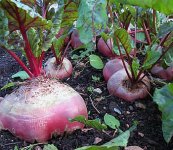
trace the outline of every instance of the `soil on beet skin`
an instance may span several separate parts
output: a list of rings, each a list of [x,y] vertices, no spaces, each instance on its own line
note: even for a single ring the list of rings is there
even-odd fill
[[[103,78],[102,71],[95,70],[87,63],[88,61],[86,58],[81,61],[76,62],[72,61],[74,67],[73,74],[70,78],[63,81],[68,84],[81,94],[85,101],[89,112],[89,119],[93,119],[100,118],[103,122],[103,116],[107,113],[113,115],[120,120],[121,124],[121,129],[124,131],[133,125],[134,120],[138,122],[138,126],[131,134],[128,145],[132,145],[139,146],[146,150],[173,150],[173,138],[167,145],[163,138],[161,126],[161,114],[158,110],[157,106],[152,100],[150,96],[142,100],[139,100],[133,103],[126,102],[114,96],[110,96],[106,87],[106,83]],[[104,132],[98,131],[94,129],[86,128],[83,130],[78,130],[69,135],[57,136],[48,141],[49,144],[53,144],[58,147],[59,150],[73,150],[78,147],[92,145],[97,141],[96,139],[100,138],[100,142],[96,145],[100,145],[114,138],[114,130],[109,129]],[[0,50],[0,88],[4,85],[11,81],[13,81],[11,76],[15,73],[22,69],[19,66],[9,55],[5,53]],[[14,150],[15,145],[19,148],[25,147],[30,144],[26,142],[17,138],[7,131],[1,130],[0,133],[0,150]],[[13,89],[6,90],[0,91],[0,98],[10,93]],[[92,76],[100,77],[100,82],[93,81]],[[91,92],[88,87],[92,87],[96,89],[95,92]],[[92,101],[98,110],[98,112],[92,105]],[[40,147],[44,147],[41,143]]]

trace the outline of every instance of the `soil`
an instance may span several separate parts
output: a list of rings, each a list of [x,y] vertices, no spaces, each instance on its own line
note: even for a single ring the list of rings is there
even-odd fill
[[[106,87],[106,83],[103,78],[102,71],[96,70],[92,68],[89,64],[87,59],[83,59],[77,62],[72,61],[74,69],[72,77],[63,81],[71,86],[82,95],[87,105],[89,113],[89,119],[93,119],[100,118],[103,122],[103,116],[107,113],[113,115],[120,120],[121,124],[121,129],[124,131],[133,125],[134,121],[138,121],[138,126],[131,134],[128,145],[130,146],[132,145],[139,146],[146,150],[173,150],[173,138],[167,145],[163,138],[161,126],[161,114],[158,109],[156,104],[151,100],[153,99],[149,96],[143,100],[139,100],[133,103],[126,102],[114,96],[110,96]],[[84,146],[93,145],[95,140],[100,137],[101,141],[97,144],[100,145],[114,138],[114,130],[109,129],[104,132],[99,131],[94,129],[85,128],[85,130],[78,130],[69,135],[65,134],[60,137],[54,137],[48,141],[49,144],[53,144],[58,147],[59,150],[72,150],[79,147]],[[21,69],[17,63],[7,54],[1,51],[0,52],[0,88],[4,85],[11,81],[11,75],[17,72]],[[0,133],[0,150],[14,150],[15,145],[19,148],[25,147],[30,144],[26,142],[17,138],[7,131],[1,130]],[[2,97],[10,93],[13,89],[11,89],[0,91],[0,96]],[[99,92],[93,92],[91,87],[95,89],[99,88],[102,92],[100,95]],[[100,81],[93,81],[92,76],[100,77]],[[98,110],[98,111],[93,107],[92,102]],[[41,148],[44,144],[40,144]]]

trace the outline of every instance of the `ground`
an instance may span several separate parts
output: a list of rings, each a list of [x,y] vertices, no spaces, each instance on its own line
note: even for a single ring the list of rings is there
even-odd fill
[[[89,119],[93,119],[100,118],[103,122],[103,116],[107,113],[113,115],[120,120],[121,124],[121,129],[124,131],[133,125],[134,121],[138,121],[138,126],[131,134],[128,145],[135,145],[148,150],[169,150],[173,149],[173,138],[169,144],[164,141],[161,128],[161,114],[158,110],[157,105],[153,102],[151,97],[149,96],[143,100],[139,100],[133,103],[126,102],[123,100],[113,96],[110,96],[108,92],[106,87],[106,83],[103,78],[102,71],[96,70],[92,68],[89,64],[87,59],[83,59],[77,62],[72,61],[74,69],[72,77],[63,81],[71,86],[77,91],[79,92],[86,102],[89,113]],[[49,140],[48,143],[53,144],[58,147],[59,150],[72,150],[79,147],[84,146],[95,144],[94,143],[96,139],[100,138],[102,140],[97,144],[102,144],[112,139],[114,134],[114,130],[109,129],[104,132],[98,131],[95,129],[82,130],[84,131],[78,130],[70,135],[64,135],[60,137],[53,137],[53,139]],[[1,51],[0,52],[0,88],[11,80],[11,75],[15,73],[21,69],[17,63],[7,54]],[[17,138],[7,131],[0,130],[0,150],[13,150],[15,146],[21,147],[25,147],[30,144]],[[0,91],[0,96],[2,97],[10,93],[12,89],[8,89],[10,90]],[[100,81],[93,81],[92,76],[100,77]],[[92,88],[97,89],[96,92],[92,92]],[[99,94],[100,89],[102,93]],[[42,143],[40,146],[42,147]],[[93,104],[95,107],[94,109]]]

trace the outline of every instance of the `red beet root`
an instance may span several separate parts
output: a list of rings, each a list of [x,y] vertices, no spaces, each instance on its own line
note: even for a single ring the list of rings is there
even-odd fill
[[[97,46],[98,51],[104,55],[104,56],[111,57],[116,57],[117,56],[113,51],[113,40],[109,39],[107,41],[107,45],[105,42],[103,39],[104,38],[100,38],[98,41]]]
[[[103,74],[105,81],[108,81],[109,79],[113,74],[121,69],[125,68],[124,67],[121,59],[116,58],[112,60],[110,60],[108,61],[105,66],[103,70]],[[125,62],[126,67],[128,68],[128,63]]]
[[[118,97],[130,102],[132,102],[137,99],[141,99],[147,96],[150,89],[150,82],[148,78],[146,77],[143,78],[142,82],[136,83],[135,85],[131,85],[131,84],[126,73],[125,69],[122,69],[112,75],[108,81],[107,86],[108,89],[110,94]],[[140,75],[143,76],[143,75],[144,74]]]
[[[63,59],[62,64],[58,65],[56,64],[56,60],[54,56],[53,58],[47,59],[49,60],[45,63],[45,67],[44,69],[46,73],[47,76],[50,77],[54,78],[63,79],[68,77],[71,76],[73,68],[71,62],[66,58]]]
[[[71,36],[71,45],[73,49],[76,49],[82,46],[84,44],[80,41],[78,31],[76,30],[74,30]]]
[[[165,80],[169,81],[173,80],[173,67],[169,67],[165,69],[161,66],[159,66],[158,64],[156,65],[152,68],[151,73],[159,77],[160,78],[165,79]]]
[[[52,134],[62,134],[65,132],[69,133],[77,129],[83,128],[83,124],[76,122],[72,123],[68,120],[82,114],[84,116],[87,118],[87,109],[85,104],[81,96],[74,90],[70,87],[61,83],[60,84],[57,80],[53,80],[41,78],[37,78],[30,81],[25,85],[22,86],[18,89],[9,95],[5,96],[5,97],[0,103],[0,128],[8,130],[16,136],[27,141],[32,142],[35,140],[39,142],[44,142],[51,138]]]

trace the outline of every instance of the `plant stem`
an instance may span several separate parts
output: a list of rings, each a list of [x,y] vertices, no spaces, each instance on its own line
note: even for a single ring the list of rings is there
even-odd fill
[[[159,44],[156,48],[155,50],[158,50],[159,46],[163,46],[164,43],[167,39],[171,32],[169,32],[166,36],[162,38]]]
[[[19,23],[19,28],[21,32],[24,42],[25,40],[25,45],[24,49],[26,54],[26,56],[28,60],[31,71],[35,77],[39,76],[41,73],[41,71],[39,67],[37,66],[39,65],[36,58],[35,57],[32,52],[28,38],[26,33],[26,29],[24,23],[23,24],[22,19],[20,15],[19,16],[19,12],[17,6],[14,8],[16,9],[16,13],[17,19]]]
[[[156,18],[157,20],[156,15],[156,10],[153,9],[153,31],[155,35],[156,33],[156,20],[157,22]]]
[[[26,32],[25,28],[21,23],[20,27],[21,33],[23,38],[25,42],[25,48],[24,48],[27,58],[28,59],[31,70],[31,73],[32,71],[35,77],[39,76],[41,72],[40,71],[38,65],[38,63],[35,57],[32,52],[28,38]]]
[[[60,62],[60,58],[58,58],[58,57],[55,50],[54,45],[52,43],[51,50],[53,53],[56,60],[56,64],[59,65],[61,61]],[[61,53],[60,51],[60,55],[61,57]]]
[[[122,54],[121,51],[119,43],[117,36],[115,36],[116,38],[118,48],[120,55],[120,57],[122,61],[124,68],[128,77],[131,82],[133,82],[133,81],[129,73],[126,65],[125,66],[125,62]]]
[[[71,40],[70,40],[67,45],[64,51],[63,55],[61,59],[61,64],[66,54],[69,47],[71,43]]]
[[[154,66],[155,65],[163,58],[163,57],[172,46],[173,48],[173,41],[162,53],[162,54],[159,58],[151,67],[151,70]]]
[[[173,46],[173,41],[166,49],[155,63],[153,63],[149,70],[150,70],[160,61],[170,48],[171,47]],[[146,75],[145,73],[138,81],[140,82]]]
[[[146,22],[143,22],[143,26],[144,32],[145,33],[148,45],[152,44],[151,43],[151,39],[148,31],[147,30],[145,23]]]
[[[19,64],[24,70],[24,71],[28,72],[27,73],[30,77],[31,78],[34,76],[31,72],[21,60],[12,50],[9,50],[4,47],[2,48],[7,51]]]

